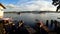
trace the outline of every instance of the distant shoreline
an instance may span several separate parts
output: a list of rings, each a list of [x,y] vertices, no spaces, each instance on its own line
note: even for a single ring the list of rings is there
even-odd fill
[[[18,12],[16,11],[13,11],[9,12],[3,12],[6,13],[60,13],[60,10],[59,12],[53,11],[22,11]]]

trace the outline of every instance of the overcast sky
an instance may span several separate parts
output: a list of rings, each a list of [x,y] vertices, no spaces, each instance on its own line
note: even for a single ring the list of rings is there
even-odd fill
[[[52,5],[52,0],[0,0],[0,4],[1,2],[4,6],[5,4],[5,7],[8,8],[4,10],[6,11],[55,11],[56,10],[56,6]]]

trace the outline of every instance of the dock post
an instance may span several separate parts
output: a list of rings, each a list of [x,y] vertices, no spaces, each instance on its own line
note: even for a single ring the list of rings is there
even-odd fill
[[[46,25],[48,28],[49,24],[48,25],[49,21],[47,19],[46,21]]]
[[[57,22],[58,21],[54,20],[54,27],[55,25],[54,30],[57,31]]]
[[[50,28],[51,27],[52,29],[53,26],[53,22],[55,21],[51,20]]]

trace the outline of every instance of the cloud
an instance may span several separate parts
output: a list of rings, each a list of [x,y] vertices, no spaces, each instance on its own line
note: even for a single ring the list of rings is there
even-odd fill
[[[6,6],[6,10],[4,11],[20,11],[20,7],[13,4],[9,4],[7,5]]]
[[[9,8],[15,8],[16,6],[12,4],[10,4],[5,7]]]
[[[27,2],[21,5],[23,9],[24,7],[26,11],[27,10],[32,11],[39,10],[37,11],[41,10],[46,11],[44,10],[48,11],[46,10],[51,11],[55,11],[56,9],[56,7],[55,7],[51,4],[52,3],[46,0],[35,0],[33,1]]]
[[[27,1],[29,2],[27,2],[19,4],[20,2],[20,0],[17,4],[19,5],[15,5],[11,4],[7,5],[8,8],[11,8],[11,10],[15,10],[22,11],[55,11],[56,10],[56,6],[55,8],[51,3],[51,1],[43,0],[30,0],[32,1],[25,0]]]

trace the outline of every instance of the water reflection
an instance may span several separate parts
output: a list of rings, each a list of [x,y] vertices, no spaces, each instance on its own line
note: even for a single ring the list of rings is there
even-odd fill
[[[32,24],[30,23],[35,23],[35,19],[37,19],[42,20],[45,24],[46,20],[58,20],[58,21],[60,20],[56,18],[59,17],[60,17],[60,13],[48,13],[42,14],[44,13],[39,14],[27,13],[21,13],[20,15],[13,13],[7,13],[3,14],[6,16],[3,17],[12,17],[17,20],[24,20],[26,22],[24,23]]]

